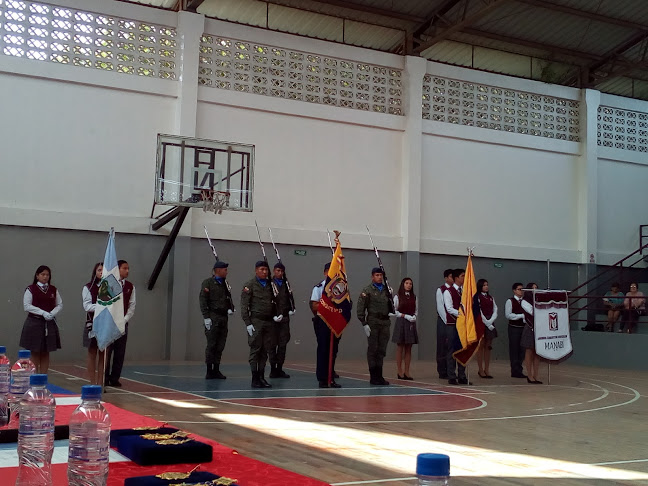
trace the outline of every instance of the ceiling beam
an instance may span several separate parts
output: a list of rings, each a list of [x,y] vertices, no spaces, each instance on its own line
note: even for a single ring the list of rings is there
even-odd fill
[[[346,9],[365,13],[369,13],[394,19],[402,20],[408,22],[419,23],[425,20],[424,18],[392,10],[382,9],[366,5],[357,4],[343,0],[313,0],[317,3],[325,5],[329,5]],[[309,9],[304,7],[304,9],[309,10]],[[327,15],[331,15],[329,12]]]
[[[205,0],[186,0],[186,5],[185,9],[186,11],[196,13],[198,8]]]
[[[466,17],[445,29],[436,35],[414,48],[414,52],[419,54],[456,32],[460,31],[480,20],[487,14],[499,7],[503,3],[510,0],[484,0],[486,4],[484,7],[478,10],[468,17]]]
[[[603,23],[612,24],[628,28],[639,30],[646,30],[647,27],[641,24],[628,20],[616,18],[563,5],[556,4],[542,0],[516,0],[517,2],[554,11],[560,12],[587,19],[598,21]]]

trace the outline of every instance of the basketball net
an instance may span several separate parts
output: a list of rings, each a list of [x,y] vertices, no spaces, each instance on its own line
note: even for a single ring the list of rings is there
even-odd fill
[[[201,195],[203,206],[203,212],[213,212],[216,214],[221,214],[224,208],[229,204],[230,192],[224,191],[219,191],[208,189],[201,189]]]

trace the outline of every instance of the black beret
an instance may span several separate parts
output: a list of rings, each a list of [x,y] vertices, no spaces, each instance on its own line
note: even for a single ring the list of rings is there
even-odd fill
[[[268,268],[269,270],[269,266],[267,262],[262,260],[256,261],[255,268],[264,267]]]
[[[382,274],[384,273],[382,269],[379,267],[374,267],[372,270],[372,275],[378,273]]]
[[[217,261],[214,265],[213,267],[214,269],[221,268],[227,268],[229,264],[222,261]]]
[[[279,262],[274,265],[274,269],[276,269],[278,268],[284,271],[285,271],[285,266],[280,262]]]
[[[329,263],[326,263],[324,267],[324,271],[328,271],[330,269],[331,263],[332,262],[327,262]]]

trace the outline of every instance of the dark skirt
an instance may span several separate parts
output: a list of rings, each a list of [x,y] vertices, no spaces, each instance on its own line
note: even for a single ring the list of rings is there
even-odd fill
[[[88,348],[95,348],[97,347],[97,343],[96,338],[91,338],[87,335],[92,329],[92,323],[85,323],[83,329],[83,337],[82,339],[83,347]]]
[[[526,324],[523,330],[520,342],[520,347],[527,349],[531,349],[535,350],[535,341],[534,332],[528,324]]]
[[[485,327],[484,338],[487,341],[491,341],[495,338],[498,337],[497,329],[495,327],[492,331],[487,327]]]
[[[404,317],[401,317],[396,320],[392,337],[392,342],[399,344],[418,344],[418,337],[416,323],[407,321]]]
[[[61,348],[61,344],[59,330],[55,320],[49,321],[28,315],[24,323],[19,344],[23,348],[27,349],[35,353],[54,351]],[[47,337],[45,330],[47,325]]]

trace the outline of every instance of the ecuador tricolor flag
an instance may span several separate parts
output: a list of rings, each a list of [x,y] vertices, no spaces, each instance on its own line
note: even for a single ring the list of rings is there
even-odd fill
[[[342,333],[349,321],[351,316],[352,303],[349,294],[344,259],[341,246],[338,238],[340,233],[337,230],[335,240],[336,246],[328,273],[326,278],[325,287],[320,300],[317,313],[330,329],[336,337],[340,337]]]
[[[481,314],[478,299],[473,299],[477,293],[476,285],[471,256],[472,258],[472,252],[468,258],[462,294],[461,305],[457,319],[456,328],[458,334],[461,342],[461,348],[453,353],[453,355],[457,362],[464,366],[468,363],[477,349],[484,334],[484,325],[481,318]]]

